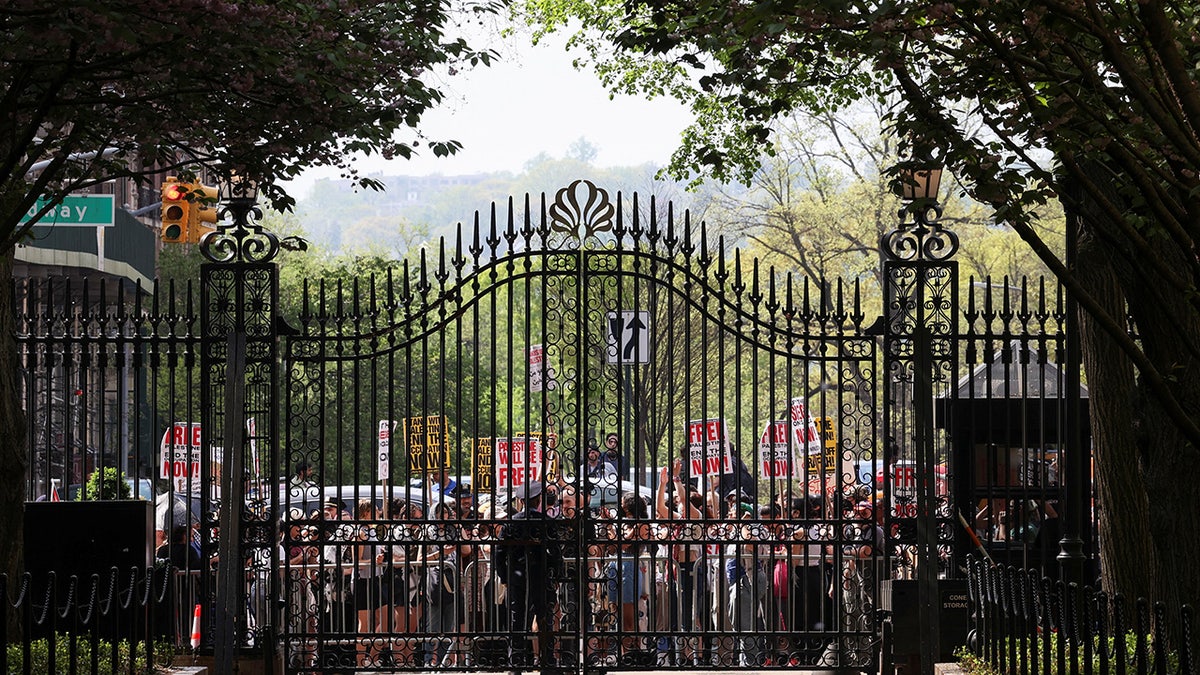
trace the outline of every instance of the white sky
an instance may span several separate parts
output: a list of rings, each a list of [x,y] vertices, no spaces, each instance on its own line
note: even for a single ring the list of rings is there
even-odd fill
[[[422,146],[422,154],[410,160],[365,159],[359,166],[360,173],[393,175],[458,174],[492,171],[520,171],[525,162],[543,151],[552,157],[564,157],[569,146],[582,136],[598,149],[595,164],[600,167],[634,165],[649,161],[663,166],[679,143],[680,134],[692,119],[690,112],[672,99],[643,100],[621,95],[612,100],[591,70],[575,71],[562,38],[544,40],[539,46],[505,47],[503,61],[452,77],[444,88],[447,98],[441,107],[425,115],[421,126],[428,138],[459,140],[465,147],[449,158],[435,158]],[[336,169],[310,170],[289,185],[297,198],[303,198],[315,179],[338,176]]]

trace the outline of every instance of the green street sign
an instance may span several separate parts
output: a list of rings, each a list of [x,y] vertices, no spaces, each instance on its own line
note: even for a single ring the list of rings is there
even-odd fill
[[[49,211],[36,222],[40,225],[47,225],[105,227],[114,225],[115,200],[113,195],[69,195],[63,199],[61,203]],[[46,204],[46,199],[39,199],[35,206],[31,207],[27,213],[22,216],[20,223],[29,222]]]

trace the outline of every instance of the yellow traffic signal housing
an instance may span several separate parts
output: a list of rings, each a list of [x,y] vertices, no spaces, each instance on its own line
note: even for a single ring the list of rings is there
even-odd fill
[[[164,243],[197,243],[204,234],[215,230],[204,223],[216,223],[217,219],[216,202],[218,189],[197,183],[181,183],[176,177],[170,176],[165,179],[161,189],[162,200],[161,207],[161,238]]]
[[[189,217],[189,226],[187,234],[187,241],[193,244],[198,243],[202,236],[207,233],[216,230],[204,223],[216,224],[217,220],[217,211],[216,207],[217,195],[217,188],[196,183],[191,185],[193,198],[190,204],[191,210]]]
[[[188,192],[188,185],[180,182],[173,176],[168,176],[161,187],[161,238],[164,243],[180,243],[186,241],[190,222],[190,208],[187,200]]]

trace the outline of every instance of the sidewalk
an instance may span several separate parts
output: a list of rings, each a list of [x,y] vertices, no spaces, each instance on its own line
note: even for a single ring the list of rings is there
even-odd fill
[[[804,668],[777,668],[762,670],[734,669],[672,670],[650,670],[624,671],[614,667],[604,671],[608,673],[635,672],[648,675],[769,675],[782,672],[800,672],[809,675],[844,675],[845,671]],[[504,669],[483,671],[393,671],[389,670],[365,671],[360,675],[391,675],[395,673],[413,673],[417,675],[442,675],[449,672],[465,675],[487,675],[491,673],[507,673],[512,671]],[[173,675],[215,675],[207,665],[174,667],[168,671]],[[963,671],[957,662],[935,664],[934,675],[963,675]],[[248,669],[243,664],[239,671],[242,675],[254,675],[259,672],[252,667]],[[531,675],[537,675],[538,670],[523,671]],[[596,669],[590,666],[589,670]]]
[[[840,670],[816,670],[800,668],[788,669],[775,668],[768,670],[720,670],[716,669],[704,670],[636,670],[636,673],[652,675],[770,675],[776,673],[804,673],[808,675],[842,675]],[[197,667],[171,668],[168,672],[173,675],[213,675],[207,666],[197,664]],[[934,675],[963,675],[958,663],[936,663],[934,667]],[[512,670],[490,670],[470,671],[456,670],[451,672],[463,675],[489,675],[495,673],[509,674]],[[395,671],[387,670],[368,670],[360,675],[391,675]],[[442,670],[431,670],[425,675],[441,675],[449,672]],[[528,675],[537,675],[539,670],[525,670]],[[614,668],[604,673],[623,673],[618,669]],[[396,673],[413,673],[413,671],[396,671]],[[633,669],[628,673],[635,673]],[[420,671],[415,671],[420,675]]]

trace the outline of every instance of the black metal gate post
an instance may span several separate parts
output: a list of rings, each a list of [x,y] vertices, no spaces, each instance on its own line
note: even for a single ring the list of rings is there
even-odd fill
[[[274,484],[278,419],[276,401],[279,355],[277,321],[279,289],[277,264],[272,261],[279,250],[279,239],[256,224],[261,215],[252,193],[230,193],[223,200],[221,216],[233,219],[201,238],[200,250],[208,261],[201,267],[201,363],[202,483],[209,487],[202,495],[204,514],[218,513],[218,532],[207,526],[203,529],[204,560],[218,559],[216,579],[206,575],[202,592],[211,604],[204,611],[218,672],[232,672],[235,653],[249,647],[263,648],[270,660],[275,648],[266,637],[277,623],[276,603],[252,603],[251,594],[267,598],[278,597],[276,531],[262,500],[250,500],[251,478],[265,479]]]
[[[1087,559],[1084,538],[1091,520],[1088,515],[1092,486],[1089,461],[1090,449],[1084,440],[1081,428],[1081,376],[1082,358],[1079,328],[1080,324],[1078,302],[1072,292],[1066,292],[1066,357],[1064,386],[1066,403],[1064,418],[1066,429],[1062,474],[1065,500],[1063,536],[1059,542],[1060,550],[1057,559],[1061,568],[1061,578],[1068,583],[1084,584],[1089,581],[1084,570]],[[1079,219],[1071,214],[1066,220],[1066,257],[1069,269],[1075,270],[1077,256]]]
[[[900,512],[889,505],[887,523],[897,525],[900,535],[897,545],[914,547],[916,553],[921,674],[930,675],[939,653],[939,547],[951,543],[941,539],[946,514],[938,514],[936,488],[936,467],[938,455],[934,437],[934,397],[952,384],[956,373],[957,263],[950,259],[958,249],[958,237],[938,223],[943,209],[931,198],[913,201],[901,210],[899,227],[882,238],[881,247],[884,254],[885,304],[884,370],[887,374],[883,407],[888,446],[885,491],[895,505],[898,497],[891,466],[899,459],[913,459],[915,478],[915,511]],[[913,645],[896,645],[898,649],[912,654]],[[883,659],[891,659],[893,654],[882,654]]]

